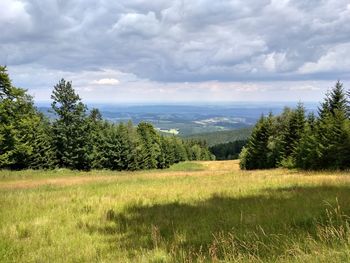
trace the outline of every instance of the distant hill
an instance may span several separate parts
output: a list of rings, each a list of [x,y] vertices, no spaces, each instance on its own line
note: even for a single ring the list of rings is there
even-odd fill
[[[246,140],[250,135],[252,130],[251,126],[250,128],[245,128],[233,130],[225,131],[221,131],[205,133],[197,134],[182,137],[188,139],[204,140],[207,141],[208,146],[212,146],[225,143],[241,140]]]

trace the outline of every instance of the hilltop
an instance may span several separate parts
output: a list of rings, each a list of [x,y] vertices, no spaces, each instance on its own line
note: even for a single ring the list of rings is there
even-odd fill
[[[132,172],[97,171],[81,172],[66,170],[40,171],[0,171],[0,262],[52,262],[62,259],[67,262],[194,262],[198,261],[249,262],[346,262],[350,260],[349,239],[349,226],[350,178],[348,172],[301,172],[283,169],[248,171],[240,170],[237,161],[204,161],[179,163],[169,169]]]

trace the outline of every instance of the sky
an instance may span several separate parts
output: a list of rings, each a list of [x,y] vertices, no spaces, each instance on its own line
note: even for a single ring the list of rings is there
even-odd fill
[[[343,81],[345,87],[350,87],[350,0],[344,0],[144,0],[0,0],[0,65],[7,65],[13,84],[26,89],[38,101],[48,101],[54,85],[62,78],[72,81],[74,87],[84,101],[116,103],[147,102],[189,102],[272,101],[320,101],[337,80]]]

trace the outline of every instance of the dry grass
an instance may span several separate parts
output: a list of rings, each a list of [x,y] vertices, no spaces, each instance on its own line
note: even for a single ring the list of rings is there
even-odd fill
[[[54,171],[40,171],[0,172],[0,262],[213,262],[262,262],[342,262],[350,260],[349,208],[350,198],[350,175],[345,172],[302,172],[282,169],[251,171],[239,171],[237,160],[236,161],[202,162],[180,164],[168,170],[161,171],[123,172],[100,171],[82,172],[64,170]]]

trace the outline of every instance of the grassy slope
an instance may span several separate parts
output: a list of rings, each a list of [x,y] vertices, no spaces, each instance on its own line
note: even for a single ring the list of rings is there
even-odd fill
[[[350,174],[337,172],[311,173],[282,170],[240,171],[236,161],[179,164],[169,170],[126,173],[105,171],[82,173],[63,170],[51,172],[38,171],[0,172],[0,262],[172,262],[211,261],[219,259],[226,261],[255,261],[342,262],[350,260],[350,231],[347,221],[350,210]]]
[[[221,131],[205,133],[195,134],[187,136],[184,136],[185,139],[190,139],[203,140],[207,141],[208,145],[208,146],[212,146],[224,143],[240,140],[246,140],[250,136],[252,128],[241,128],[241,129],[225,131]]]

